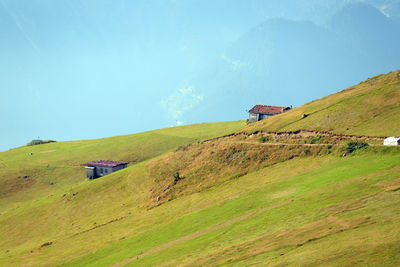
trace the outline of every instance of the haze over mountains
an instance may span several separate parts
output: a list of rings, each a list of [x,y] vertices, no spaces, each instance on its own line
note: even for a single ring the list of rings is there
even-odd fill
[[[305,1],[226,1],[115,1],[111,3],[104,1],[60,1],[54,2],[1,0],[0,5],[0,76],[0,87],[3,95],[0,111],[2,122],[0,151],[21,145],[39,136],[45,139],[67,140],[92,138],[136,132],[173,125],[201,122],[246,119],[246,110],[256,103],[296,106],[353,84],[368,77],[400,68],[400,16],[400,1]]]
[[[224,110],[214,115],[217,121],[234,119],[239,117],[255,103],[273,103],[279,105],[299,105],[313,99],[333,92],[339,88],[344,88],[362,78],[366,78],[376,73],[398,69],[400,65],[400,37],[400,28],[397,22],[386,17],[378,10],[366,4],[359,3],[346,6],[340,10],[324,25],[320,26],[308,21],[296,21],[284,19],[270,19],[255,27],[239,38],[211,68],[208,73],[198,79],[199,88],[207,88],[211,101],[205,98],[203,109],[197,112],[193,112],[193,120],[203,115],[204,120],[208,115],[207,110]]]

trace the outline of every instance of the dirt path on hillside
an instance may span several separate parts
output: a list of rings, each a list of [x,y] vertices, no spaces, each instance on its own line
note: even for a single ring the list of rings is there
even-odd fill
[[[263,143],[259,142],[243,141],[232,141],[235,143],[251,144],[258,145],[275,146],[282,146],[280,145],[289,146],[327,146],[332,144],[305,144],[287,143],[280,143],[282,142],[274,143],[269,143],[267,142]]]
[[[146,251],[140,254],[126,259],[110,266],[114,267],[118,267],[126,265],[134,261],[142,258],[151,254],[159,252],[168,248],[182,243],[198,237],[208,233],[222,228],[229,225],[239,222],[248,218],[274,208],[281,206],[290,202],[290,199],[281,203],[272,205],[265,208],[262,208],[246,214],[237,217],[226,221],[222,223],[215,225],[204,230],[198,231],[188,235],[184,236],[172,241],[166,243],[159,246]]]
[[[345,146],[345,144],[305,144],[287,143],[277,142],[279,143],[267,143],[269,142],[264,143],[247,141],[232,141],[235,143],[252,144],[257,145],[276,146],[281,146],[279,145],[288,146],[309,146],[307,147],[316,146],[327,146],[331,145],[338,146]],[[378,146],[382,147],[385,145],[381,144],[367,144],[370,146]]]
[[[298,130],[294,131],[280,132],[260,131],[256,131],[252,133],[240,132],[226,135],[209,139],[204,140],[203,142],[205,142],[217,140],[229,137],[242,136],[246,136],[248,137],[254,135],[260,134],[280,136],[300,136],[309,137],[310,135],[315,136],[319,135],[324,136],[336,137],[340,138],[349,139],[355,138],[359,139],[376,140],[382,141],[387,137],[378,136],[356,135],[337,134],[326,131],[301,130]]]
[[[5,165],[3,166],[7,167],[7,164],[2,160],[0,160],[0,164]]]

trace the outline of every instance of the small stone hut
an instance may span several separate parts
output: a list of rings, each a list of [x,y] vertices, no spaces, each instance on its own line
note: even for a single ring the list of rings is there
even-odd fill
[[[249,117],[248,122],[253,123],[251,122],[256,122],[278,114],[283,113],[283,112],[291,109],[291,107],[272,106],[270,105],[255,105],[252,109],[248,111],[249,113]]]
[[[88,179],[95,179],[114,172],[127,167],[128,162],[110,161],[101,160],[97,161],[94,161],[87,163],[85,168],[86,170],[86,175]]]

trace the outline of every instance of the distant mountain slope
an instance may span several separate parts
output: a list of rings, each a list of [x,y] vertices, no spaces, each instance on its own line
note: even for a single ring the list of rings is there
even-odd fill
[[[363,3],[358,3],[345,6],[330,19],[327,25],[330,30],[337,34],[336,38],[344,40],[348,40],[348,45],[346,49],[358,54],[359,65],[358,68],[363,69],[365,68],[375,71],[384,70],[386,66],[390,70],[395,70],[399,68],[399,63],[400,53],[397,48],[400,46],[400,24],[389,17],[385,16],[382,12],[371,6]],[[371,62],[375,63],[367,68],[366,68]]]
[[[346,5],[341,9],[324,25],[320,25],[307,21],[292,20],[279,18],[269,19],[249,30],[239,38],[217,59],[202,73],[193,78],[190,82],[203,97],[204,101],[195,108],[185,114],[185,121],[208,120],[212,119],[219,120],[242,118],[246,115],[245,111],[250,109],[255,104],[264,103],[284,106],[289,105],[297,106],[332,93],[341,88],[345,88],[359,81],[375,75],[399,69],[400,48],[400,24],[387,16],[374,7],[363,3]]]
[[[400,111],[400,71],[396,71],[385,75],[380,75],[369,79],[353,87],[320,99],[316,100],[284,113],[248,126],[243,130],[247,132],[262,130],[265,131],[292,131],[302,129],[325,131],[336,133],[361,135],[380,136],[387,136],[400,135],[400,124],[398,123]],[[307,114],[307,118],[302,118],[303,114]]]

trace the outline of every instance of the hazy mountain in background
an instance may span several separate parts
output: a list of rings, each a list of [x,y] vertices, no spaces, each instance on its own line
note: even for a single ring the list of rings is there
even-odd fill
[[[328,22],[328,26],[333,32],[337,34],[337,38],[346,39],[352,44],[352,48],[361,54],[360,61],[365,60],[370,61],[363,64],[363,68],[372,71],[378,71],[383,68],[394,69],[399,67],[400,53],[398,49],[400,42],[400,24],[371,6],[365,4],[359,3],[346,6],[339,12]]]
[[[324,26],[318,26],[311,22],[287,20],[283,19],[271,19],[257,26],[242,36],[214,63],[210,66],[209,70],[193,81],[197,88],[204,88],[204,101],[198,108],[193,110],[190,118],[194,121],[199,118],[207,119],[213,117],[216,121],[225,120],[232,120],[239,117],[245,118],[245,110],[251,108],[253,104],[297,105],[336,91],[358,81],[374,75],[398,69],[400,65],[400,28],[398,23],[370,5],[362,3],[344,5]]]

